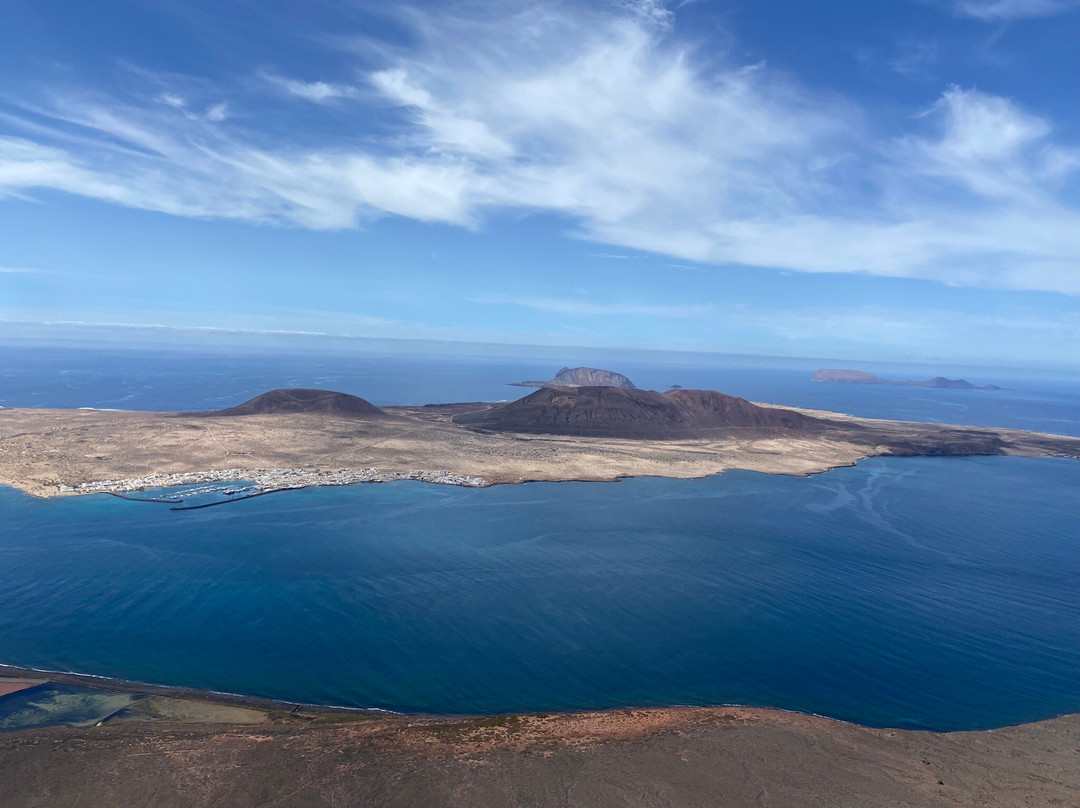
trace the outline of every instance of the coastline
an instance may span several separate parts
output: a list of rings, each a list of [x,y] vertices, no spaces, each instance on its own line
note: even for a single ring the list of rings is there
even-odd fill
[[[0,666],[0,676],[20,674],[106,691],[117,710],[96,723],[0,731],[0,805],[23,806],[152,804],[160,808],[284,805],[366,807],[433,805],[479,808],[513,805],[612,808],[633,805],[714,807],[719,794],[727,805],[907,807],[1068,805],[1080,798],[1080,768],[1074,764],[1080,743],[1080,714],[989,730],[947,732],[871,728],[801,713],[733,706],[629,708],[584,712],[473,716],[405,715],[303,705]],[[117,696],[124,688],[146,694],[130,700]]]
[[[277,713],[351,716],[356,718],[389,717],[405,720],[478,720],[501,719],[524,716],[592,715],[630,711],[638,713],[656,713],[668,711],[707,712],[722,710],[742,710],[820,720],[840,725],[876,731],[894,731],[932,735],[993,732],[1012,727],[1033,726],[1060,719],[1076,719],[1080,724],[1080,711],[1055,715],[1035,720],[976,729],[935,730],[872,725],[802,710],[731,703],[706,704],[702,705],[678,704],[658,706],[624,705],[606,708],[540,711],[512,713],[447,713],[403,712],[377,707],[362,707],[322,704],[297,700],[287,700],[209,689],[152,683],[94,674],[20,666],[0,662],[0,679],[28,679],[118,693],[195,700],[247,707]]]
[[[445,471],[384,472],[377,469],[360,470],[340,469],[330,472],[319,469],[231,469],[187,472],[128,479],[93,481],[71,485],[59,485],[56,493],[31,491],[12,485],[17,490],[40,499],[99,494],[107,494],[131,501],[176,504],[184,499],[142,498],[126,497],[127,493],[163,490],[178,486],[213,484],[219,482],[251,483],[256,487],[256,492],[199,505],[171,509],[182,510],[207,507],[277,492],[319,487],[331,487],[409,481],[470,488],[487,488],[504,485],[522,485],[539,482],[582,482],[613,483],[640,477],[653,477],[690,480],[708,478],[732,469],[725,469],[693,476],[672,477],[668,475],[628,475],[599,479],[590,478],[528,479],[489,481],[479,477],[468,477]],[[817,470],[794,472],[761,472],[783,476],[809,477],[842,468],[852,467],[865,457],[850,462],[833,465]],[[261,487],[260,482],[279,477],[289,479],[289,484],[271,482],[267,487]]]
[[[455,414],[476,409],[472,404],[387,409],[395,417],[371,420],[326,414],[267,414],[238,417],[211,417],[188,414],[117,411],[0,409],[0,481],[37,497],[95,493],[122,494],[181,485],[248,483],[261,492],[313,486],[408,480],[474,487],[530,482],[609,481],[635,477],[702,478],[733,469],[802,477],[848,466],[871,456],[1004,455],[1080,458],[1080,438],[1016,430],[869,419],[813,410],[800,411],[815,418],[828,418],[820,429],[806,433],[775,429],[718,431],[708,436],[669,438],[594,437],[472,429],[453,422]]]
[[[0,663],[0,678],[29,679],[39,679],[43,677],[49,682],[112,692],[128,693],[143,696],[162,696],[174,698],[200,700],[278,712],[294,712],[299,707],[304,713],[321,714],[342,714],[360,716],[385,715],[406,715],[377,707],[351,707],[335,705],[323,705],[299,701],[289,701],[229,692],[143,682],[93,674],[28,667]]]

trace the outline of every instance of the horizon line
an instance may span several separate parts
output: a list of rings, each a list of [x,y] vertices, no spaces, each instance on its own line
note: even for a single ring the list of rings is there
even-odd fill
[[[281,338],[295,343],[292,347],[302,352],[317,351],[319,342],[390,343],[398,345],[452,346],[509,349],[522,348],[555,351],[645,353],[690,356],[830,362],[948,367],[962,366],[971,369],[1059,372],[1074,375],[1080,374],[1080,365],[987,364],[986,360],[972,359],[916,358],[902,359],[779,354],[738,350],[681,349],[624,345],[591,345],[532,342],[507,342],[441,338],[373,336],[280,329],[249,329],[208,326],[177,326],[161,324],[117,323],[96,323],[81,321],[40,321],[0,319],[0,346],[14,347],[12,343],[68,343],[79,341],[79,336],[70,334],[72,330],[118,332],[144,330],[159,333],[170,332],[204,336],[218,334],[239,337]],[[263,351],[288,349],[281,345],[242,343],[225,344],[195,341],[174,347],[176,353],[201,349]],[[79,347],[89,349],[106,347],[132,351],[161,350],[163,346],[132,345],[120,340],[100,339],[97,344],[87,344]],[[4,326],[19,327],[55,328],[61,333],[28,335],[5,333]]]

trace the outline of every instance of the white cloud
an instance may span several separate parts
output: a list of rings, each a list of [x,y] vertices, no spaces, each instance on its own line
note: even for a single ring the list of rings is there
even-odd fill
[[[184,111],[188,119],[197,120],[200,116],[196,113],[187,112],[188,103],[185,98],[175,93],[167,92],[162,92],[155,97],[155,101],[177,110]],[[219,122],[225,120],[228,116],[228,102],[220,102],[208,106],[202,114],[201,117],[208,121]]]
[[[942,351],[951,344],[979,345],[986,332],[1009,333],[1013,339],[1038,338],[1080,339],[1080,315],[1021,312],[1010,316],[975,314],[965,311],[931,308],[908,309],[883,306],[858,306],[854,307],[807,307],[791,309],[751,309],[736,307],[720,315],[727,322],[741,329],[752,328],[759,329],[792,341],[817,340],[826,335],[854,343],[935,348]]]
[[[219,122],[225,120],[228,116],[228,107],[226,102],[220,102],[207,108],[205,114],[205,118],[210,121]]]
[[[0,274],[36,274],[41,272],[41,270],[36,268],[15,266],[0,266]]]
[[[969,191],[976,197],[1013,203],[1014,210],[1029,205],[1033,210],[1053,206],[1053,191],[1080,167],[1080,149],[1057,147],[1049,138],[1053,131],[1046,121],[1027,113],[1007,99],[975,91],[951,87],[927,113],[939,123],[940,135],[935,138],[908,138],[897,155],[922,175],[940,178]]]
[[[953,0],[952,7],[956,13],[989,22],[1025,18],[1051,16],[1076,8],[1078,4],[1075,0]]]
[[[358,97],[358,91],[353,87],[347,85],[335,84],[322,81],[309,82],[272,75],[265,75],[264,79],[287,94],[320,104],[327,104],[341,99]]]
[[[184,98],[178,95],[166,92],[158,95],[157,100],[173,108],[182,109],[186,106],[186,102]]]
[[[663,0],[613,0],[615,5],[624,9],[632,15],[647,24],[665,27],[672,24],[674,15]]]
[[[921,307],[916,309],[883,305],[876,306],[832,307],[827,306],[780,309],[733,307],[718,310],[714,318],[739,335],[759,333],[768,334],[775,351],[807,352],[836,350],[864,356],[869,345],[886,356],[891,352],[906,359],[951,356],[954,360],[994,364],[1038,364],[1077,367],[1074,346],[1080,342],[1080,313],[1019,310],[990,314],[978,314],[956,309]],[[783,340],[778,346],[772,338]]]
[[[899,138],[876,133],[863,111],[841,98],[800,85],[760,64],[750,68],[721,54],[703,54],[682,40],[656,2],[621,4],[620,13],[553,3],[534,5],[505,0],[474,16],[414,9],[399,12],[414,34],[409,49],[378,48],[379,67],[366,75],[365,89],[266,77],[289,94],[322,104],[348,97],[364,123],[345,122],[342,132],[271,134],[249,116],[226,129],[165,102],[137,106],[68,92],[36,107],[25,138],[0,139],[0,196],[48,188],[177,215],[230,218],[322,229],[351,228],[363,220],[387,214],[480,228],[486,212],[503,209],[551,212],[575,221],[574,235],[613,247],[647,251],[703,263],[734,263],[804,272],[843,272],[932,279],[951,284],[1080,293],[1080,212],[1073,203],[1080,150],[1056,142],[1053,124],[1011,100],[976,91],[949,87]],[[367,130],[373,111],[398,117],[386,130]],[[51,116],[53,137],[40,122]]]
[[[509,158],[514,150],[504,141],[495,135],[484,122],[460,113],[446,109],[436,101],[427,90],[414,84],[405,70],[396,68],[376,72],[370,75],[370,80],[375,89],[386,99],[398,105],[414,110],[416,123],[423,129],[418,142],[429,147],[454,153],[465,154],[477,159]]]

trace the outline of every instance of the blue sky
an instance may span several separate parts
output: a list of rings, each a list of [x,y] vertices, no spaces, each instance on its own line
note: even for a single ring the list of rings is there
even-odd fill
[[[1054,366],[1080,365],[1080,104],[1080,4],[1066,0],[895,0],[873,3],[754,0],[421,3],[103,0],[97,3],[13,0],[0,16],[0,322],[149,325],[345,335]]]

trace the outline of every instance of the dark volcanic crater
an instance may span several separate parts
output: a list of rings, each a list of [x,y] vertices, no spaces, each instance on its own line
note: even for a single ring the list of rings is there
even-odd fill
[[[337,415],[365,419],[392,417],[365,399],[350,394],[316,389],[287,388],[269,391],[236,406],[220,410],[195,414],[209,416],[242,416],[266,414],[284,414],[313,413]]]
[[[586,387],[547,387],[511,403],[457,416],[454,422],[495,431],[531,432],[604,437],[662,438],[686,438],[737,429],[741,435],[786,430],[817,433],[824,424],[819,419],[791,410],[759,406],[744,399],[713,391],[676,389],[666,393],[623,387],[590,386]]]

